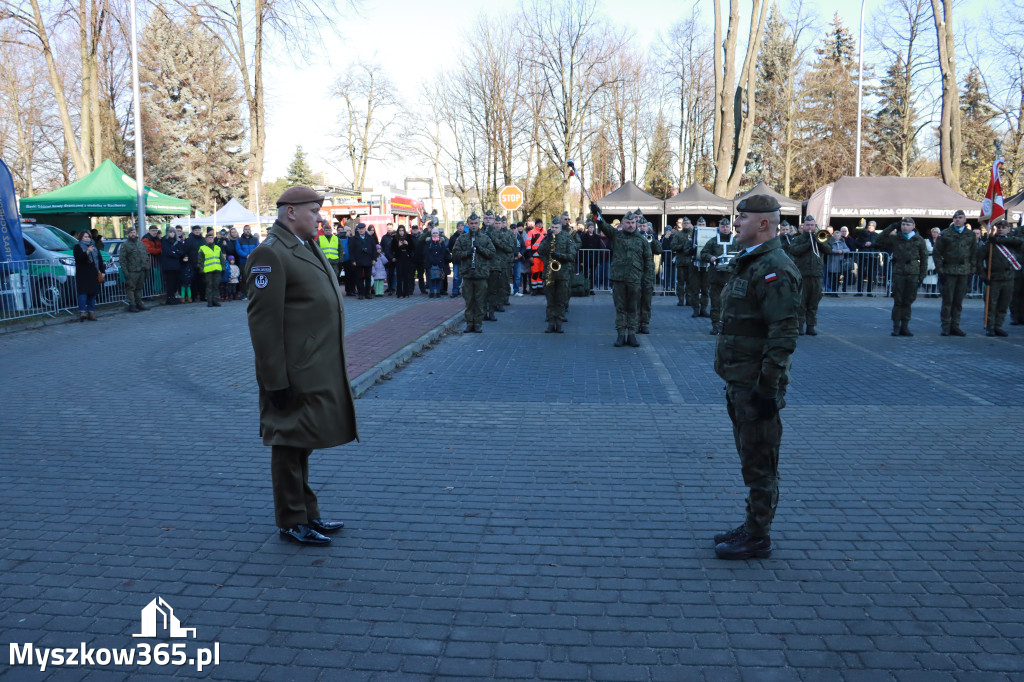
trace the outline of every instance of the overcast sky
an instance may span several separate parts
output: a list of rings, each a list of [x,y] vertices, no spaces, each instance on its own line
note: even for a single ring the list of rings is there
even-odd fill
[[[341,183],[350,173],[350,164],[337,152],[338,104],[330,96],[331,84],[347,65],[359,59],[379,61],[407,102],[423,99],[426,84],[439,71],[453,66],[459,43],[473,39],[471,29],[483,9],[490,16],[519,13],[520,0],[489,0],[485,3],[450,0],[363,0],[361,16],[352,15],[323,30],[324,45],[311,44],[302,50],[289,49],[289,54],[304,52],[309,58],[300,62],[280,56],[279,45],[267,68],[268,142],[264,172],[267,182],[284,175],[298,144],[304,147],[314,171],[327,173],[329,179]],[[678,0],[600,0],[599,9],[614,23],[632,30],[640,44],[654,46],[659,35],[689,11],[690,3]],[[836,11],[857,40],[860,3],[805,0],[815,13],[819,26],[825,27]],[[369,184],[387,180],[399,182],[406,176],[425,172],[411,161],[396,158],[386,166],[370,167]],[[958,17],[968,20],[978,15],[991,0],[972,0]],[[866,0],[866,33],[884,0]],[[713,20],[712,0],[700,0],[709,28]],[[741,20],[744,35],[749,17],[749,3],[741,2]],[[779,1],[784,9],[790,0]]]

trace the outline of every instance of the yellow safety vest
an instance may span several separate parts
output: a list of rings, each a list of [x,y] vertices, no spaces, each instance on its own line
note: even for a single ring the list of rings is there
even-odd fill
[[[221,260],[221,250],[219,246],[215,245],[211,247],[205,244],[199,248],[202,265],[202,272],[206,273],[218,271],[223,271]]]
[[[330,238],[325,235],[320,235],[318,242],[319,246],[328,260],[339,260],[339,241],[337,235],[332,235]]]

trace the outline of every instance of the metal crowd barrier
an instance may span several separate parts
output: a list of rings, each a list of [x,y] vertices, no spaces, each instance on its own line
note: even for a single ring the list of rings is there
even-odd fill
[[[64,313],[77,313],[78,301],[74,266],[44,259],[0,263],[0,322],[42,316],[55,317]],[[114,260],[107,263],[105,282],[101,284],[97,298],[97,305],[125,302],[124,278],[118,262]],[[143,283],[142,292],[143,297],[150,298],[163,295],[163,284],[159,267],[148,271]]]

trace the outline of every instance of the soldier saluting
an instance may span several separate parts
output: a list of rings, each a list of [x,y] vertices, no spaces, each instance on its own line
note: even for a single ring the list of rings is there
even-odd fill
[[[648,269],[654,268],[649,244],[646,239],[638,233],[634,215],[631,211],[625,215],[621,223],[621,231],[616,231],[600,216],[600,208],[594,203],[590,203],[590,209],[601,233],[608,239],[612,250],[611,271],[610,277],[613,287],[613,300],[616,311],[616,322],[617,338],[614,344],[618,348],[627,344],[633,347],[640,347],[636,336],[639,324],[639,308],[642,285]]]
[[[480,217],[474,212],[467,220],[468,231],[460,234],[452,250],[452,258],[459,263],[462,282],[462,293],[466,303],[465,316],[466,327],[463,333],[482,333],[482,323],[485,319],[488,289],[488,279],[490,271],[490,261],[496,253],[492,241],[480,228]]]
[[[749,488],[745,523],[714,538],[716,555],[723,559],[767,558],[772,550],[770,531],[778,500],[778,466],[782,427],[779,412],[784,406],[792,354],[796,347],[801,275],[790,258],[782,249],[777,235],[780,204],[769,195],[754,195],[738,203],[735,241],[745,249],[733,261],[733,275],[722,291],[722,332],[718,338],[715,357],[715,371],[726,383],[726,398],[744,483]]]
[[[260,431],[264,445],[271,445],[271,467],[275,515],[281,538],[307,545],[326,545],[331,541],[326,535],[340,530],[344,524],[321,519],[317,498],[309,484],[309,457],[314,449],[330,448],[358,439],[357,423],[344,354],[344,309],[337,279],[330,264],[316,244],[319,210],[325,199],[310,188],[298,186],[286,190],[277,201],[278,217],[265,240],[247,258],[248,324],[254,352],[259,395]]]
[[[892,282],[893,306],[891,318],[893,322],[892,336],[913,336],[908,327],[911,316],[911,307],[916,298],[919,287],[927,273],[927,250],[924,239],[915,231],[915,220],[911,217],[904,217],[900,223],[893,223],[882,232],[877,243],[889,246],[892,250],[893,277]],[[896,233],[898,227],[900,232]]]

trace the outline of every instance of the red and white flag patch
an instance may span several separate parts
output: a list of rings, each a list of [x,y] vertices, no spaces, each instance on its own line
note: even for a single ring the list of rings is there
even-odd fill
[[[764,279],[765,282],[772,282],[776,280],[777,278],[777,273],[773,272],[765,276]]]

